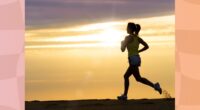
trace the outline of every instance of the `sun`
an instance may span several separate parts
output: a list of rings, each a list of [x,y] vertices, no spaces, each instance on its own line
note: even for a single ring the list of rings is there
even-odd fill
[[[102,31],[102,33],[97,36],[101,37],[100,41],[101,39],[101,45],[104,46],[114,46],[119,45],[120,41],[122,40],[124,35],[123,31],[118,30],[112,27],[113,28],[104,29],[104,31]]]

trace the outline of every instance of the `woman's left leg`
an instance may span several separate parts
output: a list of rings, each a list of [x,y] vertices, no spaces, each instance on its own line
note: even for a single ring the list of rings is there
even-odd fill
[[[120,96],[117,97],[119,101],[120,100],[127,100],[127,96],[129,87],[129,78],[132,74],[133,70],[133,68],[129,66],[125,74],[124,75],[124,93]]]
[[[132,74],[133,72],[133,68],[130,66],[129,66],[125,74],[124,75],[124,95],[127,96],[129,87],[129,78]]]

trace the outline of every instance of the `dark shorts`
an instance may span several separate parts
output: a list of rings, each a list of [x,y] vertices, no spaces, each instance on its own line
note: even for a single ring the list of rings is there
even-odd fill
[[[139,55],[132,55],[134,56],[129,56],[128,59],[130,67],[131,66],[140,66],[141,64],[141,59]]]

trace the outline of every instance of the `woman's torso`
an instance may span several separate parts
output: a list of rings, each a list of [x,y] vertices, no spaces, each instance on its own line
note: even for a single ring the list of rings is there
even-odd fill
[[[130,41],[127,46],[128,54],[129,57],[135,55],[139,55],[138,48],[139,50],[139,39],[138,41],[139,37],[136,35],[129,35],[130,39]]]

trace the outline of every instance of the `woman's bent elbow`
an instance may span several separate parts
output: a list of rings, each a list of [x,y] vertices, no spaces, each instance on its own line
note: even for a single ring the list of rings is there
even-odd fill
[[[149,49],[149,46],[147,44],[146,49]]]

